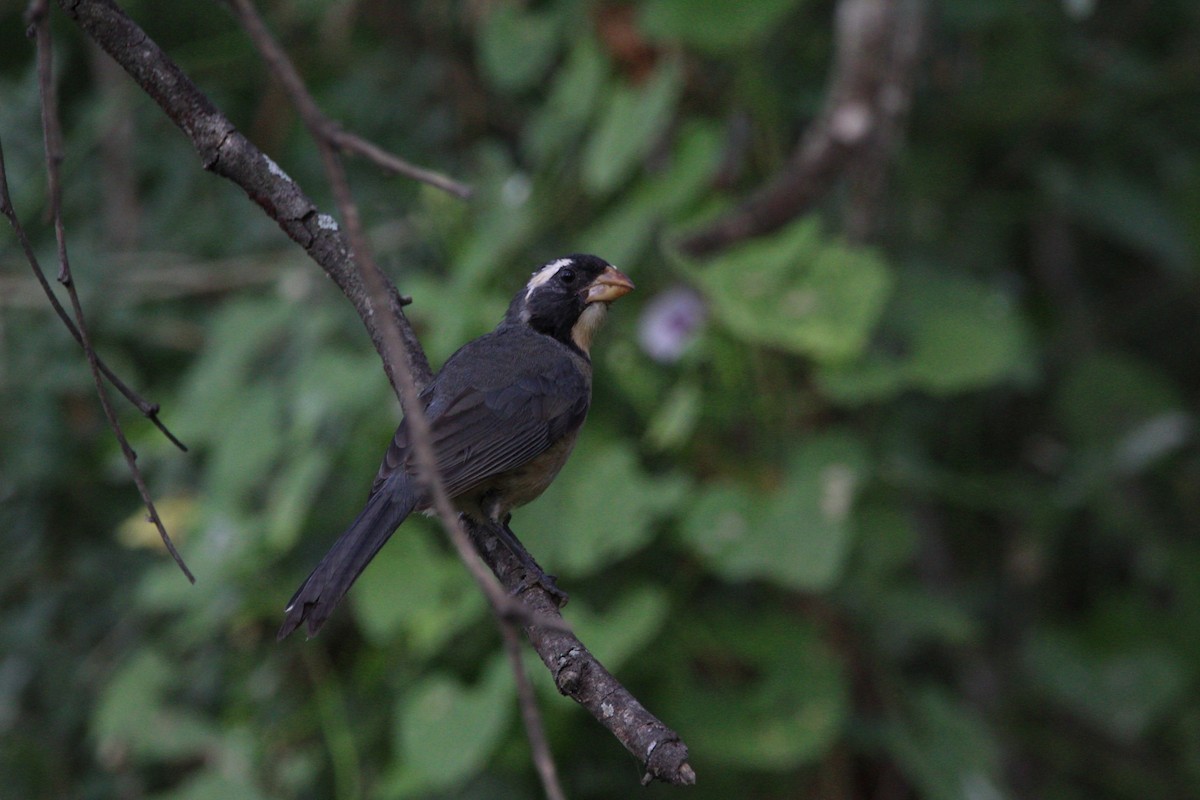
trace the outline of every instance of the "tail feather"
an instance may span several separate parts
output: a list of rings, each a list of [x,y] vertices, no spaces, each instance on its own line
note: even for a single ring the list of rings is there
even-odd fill
[[[285,618],[276,638],[282,640],[302,624],[307,623],[308,636],[315,635],[357,578],[395,530],[412,511],[416,504],[415,495],[403,488],[398,492],[385,484],[370,497],[364,509],[338,539],[329,551],[300,587],[285,608]]]

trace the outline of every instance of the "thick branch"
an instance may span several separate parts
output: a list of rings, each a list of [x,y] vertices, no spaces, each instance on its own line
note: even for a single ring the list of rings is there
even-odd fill
[[[688,749],[677,733],[648,711],[595,657],[568,628],[526,625],[525,630],[531,644],[551,673],[559,691],[582,706],[610,731],[645,768],[643,784],[656,780],[679,785],[695,784],[696,774],[688,762]],[[464,517],[479,554],[510,592],[520,592],[521,601],[540,617],[555,619],[560,617],[556,600],[541,585],[523,586],[524,571],[519,559],[503,544],[495,532]]]
[[[684,238],[679,247],[693,257],[712,253],[744,239],[773,232],[812,207],[845,172],[850,161],[868,150],[878,139],[877,132],[906,107],[911,83],[901,69],[913,70],[916,58],[896,58],[903,49],[893,45],[892,38],[917,27],[906,23],[924,12],[917,0],[841,0],[837,7],[835,33],[836,51],[824,108],[800,140],[792,156],[777,175],[731,212]]]
[[[353,262],[348,244],[334,217],[319,212],[315,204],[280,167],[245,138],[148,35],[111,0],[58,0],[61,7],[80,27],[121,65],[189,139],[201,157],[203,167],[236,183],[324,270],[355,307],[377,351],[384,356],[384,334],[380,321],[371,310],[369,289]],[[404,302],[393,286],[388,285],[387,312],[395,319],[407,346],[410,369],[419,388],[432,378],[430,366],[402,309]],[[395,375],[388,376],[395,386]]]

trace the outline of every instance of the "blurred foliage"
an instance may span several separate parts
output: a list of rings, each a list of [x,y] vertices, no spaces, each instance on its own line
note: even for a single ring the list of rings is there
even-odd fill
[[[327,111],[357,132],[478,187],[470,205],[352,162],[352,181],[379,253],[404,293],[434,363],[491,326],[539,260],[588,249],[615,261],[638,282],[597,343],[595,404],[577,453],[550,492],[514,517],[515,528],[573,596],[566,614],[600,658],[690,743],[699,781],[688,797],[1137,799],[1193,796],[1200,779],[1200,456],[1195,427],[1200,381],[1200,6],[1189,0],[1136,3],[982,1],[934,3],[913,113],[866,245],[843,234],[857,194],[842,189],[785,229],[694,263],[673,250],[674,237],[729,207],[777,170],[822,102],[832,46],[830,1],[273,2],[265,10]],[[100,350],[121,375],[163,405],[163,418],[192,448],[181,455],[127,408],[122,414],[166,520],[199,579],[191,588],[161,552],[97,406],[83,357],[47,309],[11,236],[0,237],[0,772],[9,798],[535,797],[538,791],[496,634],[480,598],[432,525],[412,519],[377,559],[317,640],[273,641],[284,601],[360,504],[398,415],[379,364],[347,302],[237,189],[204,172],[182,136],[54,10],[66,142],[66,212],[75,273]],[[125,6],[250,136],[329,210],[316,151],[222,7],[129,1]],[[32,55],[14,3],[1,6],[0,124],[15,202],[53,274]],[[571,797],[631,797],[639,775],[633,761],[593,720],[562,698],[530,656],[553,747]]]

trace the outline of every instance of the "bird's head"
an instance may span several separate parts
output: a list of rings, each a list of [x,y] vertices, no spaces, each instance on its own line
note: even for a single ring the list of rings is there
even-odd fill
[[[527,284],[513,299],[506,317],[506,321],[526,324],[538,331],[554,337],[568,345],[573,344],[586,355],[595,332],[603,321],[610,303],[633,290],[634,285],[628,277],[604,260],[593,255],[575,254],[550,261],[534,272]]]

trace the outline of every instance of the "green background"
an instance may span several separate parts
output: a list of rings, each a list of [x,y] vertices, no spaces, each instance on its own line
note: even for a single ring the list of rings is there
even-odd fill
[[[554,753],[570,797],[1182,799],[1200,786],[1200,452],[1196,429],[1200,366],[1200,6],[1191,0],[1116,3],[985,0],[932,1],[913,103],[866,244],[846,235],[861,198],[844,180],[788,227],[699,261],[683,257],[672,243],[776,174],[823,104],[832,53],[834,3],[809,0],[414,2],[279,0],[263,9],[326,111],[356,133],[477,187],[470,204],[350,161],[351,180],[372,240],[435,364],[494,323],[538,263],[573,251],[595,251],[623,268],[639,288],[617,304],[595,347],[595,404],[576,453],[549,493],[514,516],[514,528],[573,598],[565,614],[597,656],[690,745],[697,786],[638,788],[639,765],[530,660]],[[65,216],[75,274],[100,352],[123,377],[163,405],[163,419],[192,449],[182,455],[125,406],[121,412],[156,500],[199,582],[189,586],[158,545],[97,403],[83,355],[49,311],[10,232],[0,234],[0,790],[2,798],[515,798],[539,795],[506,664],[482,600],[432,524],[412,519],[382,552],[317,639],[273,641],[284,601],[362,503],[399,411],[361,324],[332,284],[234,186],[203,171],[187,141],[52,8],[66,139]],[[130,12],[250,138],[332,212],[315,148],[221,4],[128,2]],[[20,2],[0,3],[0,126],[15,203],[53,276],[32,44],[24,38]],[[659,294],[683,286],[702,297],[707,316],[676,360],[653,360],[639,342],[639,323]]]

